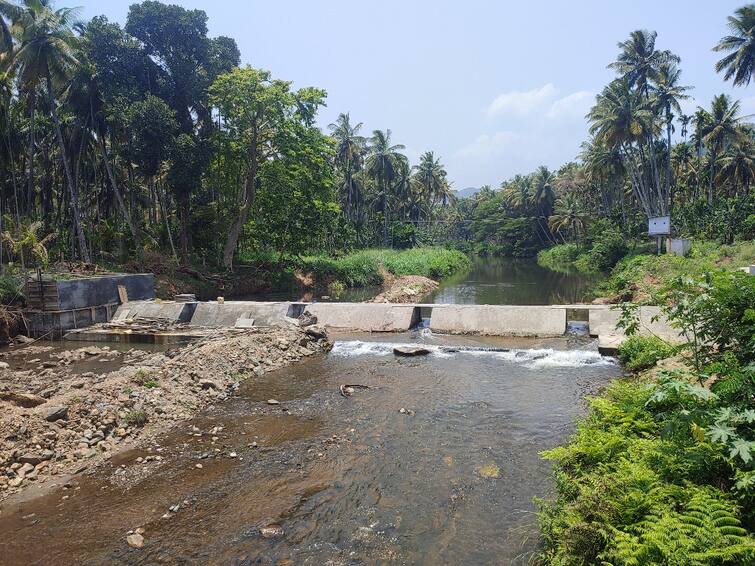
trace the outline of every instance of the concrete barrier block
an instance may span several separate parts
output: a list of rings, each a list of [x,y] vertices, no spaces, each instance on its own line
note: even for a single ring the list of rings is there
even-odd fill
[[[566,308],[549,306],[504,306],[482,305],[433,305],[430,321],[430,329],[434,331],[455,334],[477,334],[501,336],[560,336],[566,332]]]
[[[679,331],[671,326],[659,307],[655,306],[641,306],[639,310],[639,335],[655,335],[671,343],[680,343],[686,341]],[[591,336],[600,336],[623,335],[623,330],[616,327],[621,312],[610,308],[590,308],[589,313],[589,331]]]
[[[332,329],[375,332],[397,332],[406,331],[419,322],[419,309],[412,305],[408,305],[381,303],[312,303],[305,308],[312,314],[317,317],[318,323]]]

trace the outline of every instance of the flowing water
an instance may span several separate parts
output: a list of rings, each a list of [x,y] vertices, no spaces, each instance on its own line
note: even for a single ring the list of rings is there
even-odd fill
[[[163,437],[150,451],[163,455],[163,463],[139,464],[135,459],[145,451],[123,453],[92,477],[77,477],[67,488],[24,503],[6,505],[0,517],[0,562],[10,564],[475,564],[526,564],[537,549],[534,496],[547,496],[551,489],[549,467],[538,454],[566,439],[583,407],[583,398],[620,372],[613,360],[600,357],[583,338],[544,340],[440,337],[420,331],[397,336],[341,336],[330,354],[243,382],[238,394]],[[425,344],[432,352],[424,358],[394,357],[395,343],[408,342]],[[124,541],[128,530],[143,527],[146,544],[141,550],[130,549]],[[260,530],[271,524],[283,528],[278,537],[265,538]],[[360,385],[350,397],[341,395],[340,385]],[[223,427],[214,443],[209,429]],[[192,435],[192,424],[204,432],[201,436]],[[158,468],[146,476],[142,471],[154,464]],[[281,405],[267,405],[269,398],[280,400]],[[181,508],[165,517],[171,505]]]
[[[330,353],[242,383],[237,395],[200,413],[193,421],[179,426],[148,447],[115,455],[104,468],[75,476],[65,487],[31,499],[6,502],[0,513],[0,564],[301,564],[305,565],[418,564],[528,564],[538,549],[535,497],[547,497],[553,489],[549,466],[538,454],[566,440],[584,409],[584,398],[622,372],[613,359],[601,357],[577,323],[567,337],[548,340],[437,336],[425,328],[399,335],[340,335]],[[531,262],[480,260],[468,273],[444,283],[432,299],[437,303],[542,304],[579,301],[592,283],[587,278],[552,273]],[[394,356],[393,347],[407,342],[428,348],[428,356],[412,358]],[[144,528],[145,547],[131,550],[125,540],[129,530]],[[137,458],[160,455],[163,460],[142,464]]]

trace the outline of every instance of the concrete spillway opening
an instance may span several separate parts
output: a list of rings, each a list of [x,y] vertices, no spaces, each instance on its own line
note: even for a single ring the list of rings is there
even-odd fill
[[[411,324],[411,329],[429,328],[433,308],[429,306],[419,306],[414,308]]]
[[[286,313],[286,317],[291,318],[299,318],[304,312],[307,306],[307,303],[290,303]]]

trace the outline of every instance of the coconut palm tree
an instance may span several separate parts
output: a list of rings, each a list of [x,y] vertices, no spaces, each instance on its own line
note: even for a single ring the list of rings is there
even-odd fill
[[[432,151],[428,151],[421,155],[419,164],[413,168],[413,178],[415,183],[421,188],[421,192],[426,202],[427,209],[430,210],[432,206],[441,201],[445,207],[449,194],[447,174],[439,158],[436,159]]]
[[[388,245],[388,230],[390,210],[391,187],[397,176],[398,167],[401,162],[406,162],[406,157],[399,152],[406,147],[400,144],[391,145],[391,130],[389,129],[384,132],[380,130],[374,130],[370,140],[369,151],[366,164],[366,171],[375,181],[378,192],[378,208],[382,210],[384,219],[383,234],[383,244]]]
[[[724,80],[733,79],[733,85],[744,86],[749,84],[752,78],[752,74],[755,69],[755,5],[750,4],[736,10],[734,15],[727,18],[731,35],[723,37],[713,49],[717,52],[729,52],[715,64],[716,72],[724,72]]]
[[[554,232],[559,234],[564,240],[563,231],[568,230],[573,234],[577,243],[580,243],[580,234],[583,234],[588,221],[588,216],[575,193],[570,192],[559,197],[556,203],[556,209],[554,213],[548,220],[549,228]]]
[[[589,131],[597,143],[604,144],[609,148],[616,148],[620,153],[625,166],[630,175],[634,195],[648,217],[664,214],[667,200],[662,196],[662,188],[653,172],[652,163],[648,163],[648,155],[655,151],[652,142],[657,125],[655,114],[651,104],[640,91],[631,88],[627,79],[614,79],[596,98],[596,103],[587,115],[590,126]]]
[[[739,138],[731,147],[729,151],[720,160],[720,168],[717,179],[720,183],[727,183],[733,186],[733,193],[737,195],[740,187],[744,189],[745,194],[749,193],[749,188],[755,179],[755,148],[752,139],[752,135],[742,134]]]
[[[362,187],[355,177],[355,173],[361,169],[365,153],[366,139],[358,134],[363,126],[362,122],[351,125],[349,113],[340,113],[335,122],[328,126],[336,143],[336,161],[343,174],[343,181],[342,192],[344,196],[346,214],[356,224],[359,232],[359,205],[363,200]]]
[[[679,57],[666,50],[660,51],[655,48],[657,33],[644,30],[634,30],[627,41],[617,43],[620,51],[616,61],[609,64],[609,68],[616,70],[620,76],[628,82],[630,86],[635,87],[649,99],[649,82],[655,80],[661,65],[679,63]]]
[[[71,75],[72,70],[79,65],[76,52],[78,42],[72,27],[77,23],[78,9],[64,8],[53,10],[53,0],[24,0],[13,24],[18,36],[18,45],[12,55],[12,65],[16,68],[20,85],[29,92],[33,92],[40,85],[44,86],[64,169],[66,182],[70,197],[75,234],[82,259],[87,262],[91,261],[83,229],[78,188],[74,182],[70,162],[64,140],[55,92],[55,84],[65,84]]]
[[[708,203],[712,205],[714,193],[714,182],[716,175],[716,166],[718,158],[739,135],[741,131],[738,126],[741,119],[739,115],[740,105],[739,101],[732,101],[729,96],[722,94],[714,97],[711,105],[711,109],[701,131],[702,139],[708,149],[710,162],[708,198]]]
[[[681,113],[680,101],[690,98],[685,93],[690,87],[678,85],[681,72],[674,63],[662,63],[658,69],[654,81],[654,93],[656,106],[664,115],[667,136],[666,143],[667,150],[665,188],[670,200],[670,209],[673,202],[673,192],[671,157],[671,135],[673,127],[672,123],[674,116],[673,112]]]
[[[526,214],[530,209],[532,202],[532,195],[530,178],[518,174],[508,182],[504,182],[501,186],[503,201],[508,207],[518,211],[522,214]]]

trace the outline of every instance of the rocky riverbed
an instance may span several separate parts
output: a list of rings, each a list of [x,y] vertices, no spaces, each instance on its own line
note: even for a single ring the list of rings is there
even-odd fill
[[[0,500],[23,491],[39,493],[50,485],[64,484],[71,475],[90,472],[122,450],[141,446],[211,404],[226,398],[247,378],[254,378],[331,347],[325,332],[318,325],[304,327],[236,329],[219,330],[212,335],[188,345],[159,352],[132,349],[122,352],[102,344],[57,351],[48,343],[21,344],[5,352],[0,363]],[[145,458],[159,461],[163,456],[154,454]],[[24,364],[13,363],[23,356]]]

